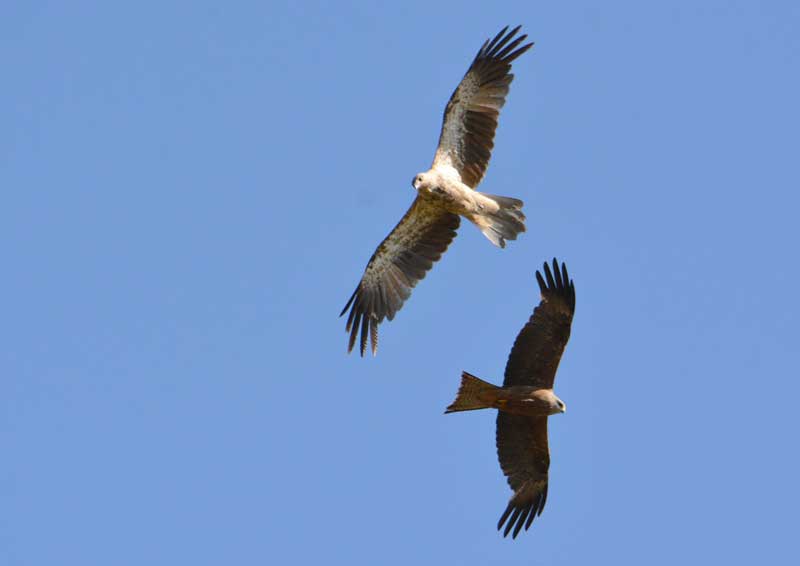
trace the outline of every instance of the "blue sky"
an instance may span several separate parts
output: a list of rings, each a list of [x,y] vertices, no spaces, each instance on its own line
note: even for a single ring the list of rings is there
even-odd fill
[[[797,253],[800,9],[791,2],[506,2],[501,8],[482,2],[369,4],[269,2],[143,2],[123,6],[102,2],[25,2],[0,8],[0,188],[0,306],[0,563],[11,565],[270,564],[618,564],[791,563],[796,560],[798,343]],[[430,164],[445,103],[484,39],[518,22],[537,44],[515,64],[516,78],[500,121],[494,155],[482,191],[524,199],[529,232],[501,251],[465,222],[452,246],[391,324],[383,324],[377,358],[348,357],[341,310],[375,247],[413,201],[412,176]],[[493,411],[443,416],[464,369],[498,383],[512,342],[538,299],[533,272],[553,255],[567,262],[577,289],[576,319],[555,387],[570,410],[550,420],[551,481],[546,510],[530,530],[513,542],[498,535],[494,526],[510,494],[495,458]]]

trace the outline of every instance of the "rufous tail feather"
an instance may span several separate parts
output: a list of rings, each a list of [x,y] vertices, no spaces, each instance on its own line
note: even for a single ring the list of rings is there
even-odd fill
[[[462,380],[457,394],[455,399],[451,405],[447,407],[445,413],[491,408],[496,397],[498,387],[466,372],[462,372]]]

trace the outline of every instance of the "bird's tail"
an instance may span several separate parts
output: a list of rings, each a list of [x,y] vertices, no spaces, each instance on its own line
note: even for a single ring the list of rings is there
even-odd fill
[[[514,198],[480,193],[482,195],[496,202],[499,209],[493,213],[483,213],[474,220],[485,236],[494,244],[499,247],[504,248],[507,240],[515,240],[520,232],[525,232],[525,216],[522,212],[523,201]]]
[[[498,387],[480,379],[466,372],[462,372],[462,380],[456,397],[452,404],[446,409],[445,413],[491,408],[493,406],[497,396]]]

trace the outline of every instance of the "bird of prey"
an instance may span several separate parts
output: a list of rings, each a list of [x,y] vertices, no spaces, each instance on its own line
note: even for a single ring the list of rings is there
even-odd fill
[[[350,310],[346,326],[349,335],[348,352],[352,351],[360,331],[360,354],[364,355],[369,335],[373,356],[377,351],[379,324],[386,318],[392,320],[417,283],[441,256],[454,238],[462,216],[473,222],[493,244],[502,248],[524,230],[523,202],[514,198],[491,195],[475,191],[488,167],[500,110],[504,104],[513,78],[511,63],[534,44],[520,45],[528,35],[513,38],[519,30],[519,26],[509,32],[507,27],[483,44],[446,106],[438,145],[431,168],[413,177],[412,186],[417,192],[416,198],[405,215],[378,247],[370,259],[360,282],[339,316]]]
[[[462,372],[462,380],[455,401],[446,409],[445,413],[490,408],[498,409],[496,425],[496,443],[500,465],[514,493],[498,523],[498,531],[506,524],[504,537],[512,530],[514,539],[523,526],[528,529],[536,516],[542,513],[547,496],[548,484],[549,453],[547,428],[548,416],[565,412],[567,407],[553,392],[554,379],[564,349],[569,338],[575,303],[575,290],[564,263],[560,267],[553,258],[553,271],[544,263],[544,279],[538,270],[536,276],[541,292],[541,301],[517,337],[507,361],[503,386],[497,387],[466,372]]]

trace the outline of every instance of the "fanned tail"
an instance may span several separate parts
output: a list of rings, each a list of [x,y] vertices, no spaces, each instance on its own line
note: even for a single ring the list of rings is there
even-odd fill
[[[507,240],[515,240],[519,233],[526,231],[525,222],[526,218],[522,211],[523,201],[514,198],[481,193],[482,195],[495,201],[499,207],[498,211],[493,213],[485,213],[481,215],[481,222],[476,222],[484,235],[498,247],[504,248]]]
[[[491,408],[496,397],[496,392],[499,388],[466,372],[462,372],[462,380],[456,397],[452,404],[446,408],[445,413]]]

